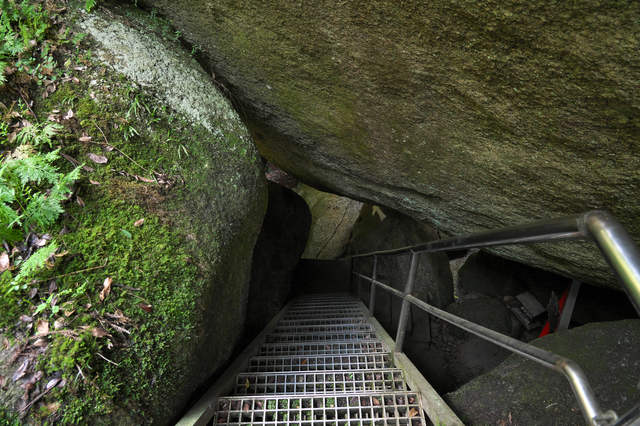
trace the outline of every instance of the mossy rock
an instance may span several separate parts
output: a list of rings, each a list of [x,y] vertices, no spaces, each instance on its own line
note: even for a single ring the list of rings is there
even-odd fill
[[[32,285],[42,294],[55,276],[58,289],[87,290],[81,301],[67,306],[62,296],[58,302],[62,309],[57,313],[46,310],[38,317],[53,326],[57,319],[63,325],[49,336],[48,348],[33,361],[32,367],[44,371],[45,379],[61,374],[66,384],[51,391],[30,409],[24,423],[44,424],[55,419],[62,424],[125,425],[174,425],[195,389],[226,365],[243,331],[253,248],[267,207],[267,188],[261,161],[246,128],[214,82],[172,36],[167,23],[132,7],[100,8],[88,15],[76,4],[63,19],[75,31],[88,33],[76,51],[61,52],[58,66],[70,77],[56,83],[56,90],[44,97],[39,90],[33,107],[41,122],[63,110],[57,117],[66,129],[56,137],[66,155],[90,167],[77,182],[67,213],[51,232],[60,237],[67,252],[52,269],[41,272],[42,283]],[[29,331],[7,315],[6,305],[28,308],[35,302],[21,294],[14,300],[2,300],[3,324],[20,339]],[[111,291],[102,302],[99,295],[106,278],[114,280]],[[106,157],[107,162],[93,163],[88,157],[89,153]],[[103,327],[110,335],[96,337],[90,330]],[[15,370],[24,357],[11,364]],[[61,331],[77,333],[73,339]],[[60,160],[62,169],[73,167]],[[12,389],[21,383],[6,382]],[[7,409],[16,410],[15,401]]]
[[[455,392],[444,395],[444,399],[465,424],[471,426],[503,424],[526,425],[563,425],[586,424],[566,377],[559,373],[518,355],[512,355],[492,372],[482,376],[463,386]],[[640,319],[604,323],[593,323],[536,340],[531,344],[574,361],[585,373],[603,410],[614,410],[620,415],[624,414],[640,401],[640,391],[636,388],[640,374],[640,366],[637,361],[640,357]]]
[[[321,2],[261,1],[139,0],[173,20],[189,42],[206,50],[212,69],[242,105],[261,154],[288,173],[315,188],[394,209],[425,222],[451,236],[597,209],[607,210],[621,221],[635,238],[640,238],[638,191],[640,184],[640,145],[636,139],[640,131],[640,55],[640,11],[635,2],[588,0],[555,3],[508,0],[499,2],[436,0]],[[495,254],[592,284],[620,287],[594,244],[568,243],[489,249]]]

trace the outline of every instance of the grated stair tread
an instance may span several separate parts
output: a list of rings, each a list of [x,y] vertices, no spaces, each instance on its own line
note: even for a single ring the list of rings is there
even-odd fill
[[[246,371],[235,376],[233,396],[218,397],[213,424],[237,425],[340,426],[371,426],[394,425],[421,426],[426,424],[420,396],[409,389],[402,370],[393,367],[393,357],[373,326],[368,322],[356,299],[346,294],[331,295],[310,295],[299,298],[288,310],[254,356],[250,358]]]

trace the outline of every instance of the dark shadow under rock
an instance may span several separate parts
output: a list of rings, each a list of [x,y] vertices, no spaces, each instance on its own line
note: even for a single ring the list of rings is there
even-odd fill
[[[269,181],[269,203],[260,234],[254,248],[251,273],[251,282],[246,312],[246,327],[247,339],[259,333],[280,310],[288,300],[292,282],[293,272],[305,247],[311,223],[311,214],[304,199],[285,187]]]

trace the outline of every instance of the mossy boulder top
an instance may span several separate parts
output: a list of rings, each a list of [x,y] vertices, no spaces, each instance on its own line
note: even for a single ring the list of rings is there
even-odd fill
[[[46,283],[55,274],[58,289],[75,288],[86,282],[88,301],[67,313],[46,312],[32,314],[55,329],[41,357],[19,353],[11,367],[13,372],[28,355],[34,364],[28,367],[69,379],[64,387],[54,389],[29,411],[29,422],[42,425],[52,412],[64,424],[127,425],[174,425],[196,388],[226,365],[243,332],[253,250],[267,206],[267,188],[262,162],[249,133],[216,84],[180,44],[167,23],[131,6],[98,7],[88,15],[77,5],[61,18],[74,34],[84,31],[86,37],[71,50],[61,47],[58,68],[69,76],[56,82],[52,91],[38,92],[33,108],[41,121],[56,119],[63,125],[57,137],[65,157],[86,165],[74,188],[79,201],[67,205],[68,214],[61,217],[51,235],[64,235],[65,259],[42,273]],[[19,403],[3,397],[24,394],[11,391],[1,392],[4,409],[16,411]],[[105,327],[107,334],[93,336],[86,325]],[[114,283],[113,292],[99,293],[107,277]],[[7,382],[7,386],[19,389],[20,383]],[[120,318],[111,325],[104,318]],[[55,114],[64,107],[66,114]],[[9,358],[4,350],[0,358]],[[61,160],[62,167],[72,167]]]
[[[621,220],[634,236],[640,237],[638,193],[639,184],[640,76],[639,38],[640,12],[637,3],[625,1],[532,2],[519,0],[497,2],[437,0],[392,2],[384,0],[340,2],[252,1],[146,0],[142,2],[172,19],[188,41],[205,49],[215,73],[243,105],[261,154],[302,181],[317,188],[396,209],[454,235],[594,209],[605,209]],[[573,244],[557,246],[494,250],[503,256],[596,284],[618,286],[595,247],[582,256],[583,247]]]

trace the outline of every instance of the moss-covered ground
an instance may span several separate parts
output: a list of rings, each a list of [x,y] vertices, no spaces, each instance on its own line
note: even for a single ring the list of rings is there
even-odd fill
[[[50,229],[35,230],[52,235],[61,247],[54,263],[41,270],[24,290],[9,293],[0,297],[0,332],[21,354],[32,354],[32,369],[45,375],[26,401],[44,395],[28,409],[24,424],[149,424],[158,413],[161,402],[171,394],[173,385],[184,380],[183,364],[191,355],[188,347],[177,348],[171,344],[197,338],[193,325],[203,322],[197,305],[202,302],[206,276],[220,259],[217,246],[228,243],[223,235],[210,235],[200,198],[205,197],[208,174],[198,172],[203,163],[246,155],[246,150],[234,147],[235,135],[221,133],[218,138],[159,102],[147,91],[92,58],[92,40],[80,36],[77,43],[58,44],[55,50],[55,82],[33,81],[21,87],[24,99],[30,101],[38,122],[56,121],[65,127],[53,139],[65,156],[55,163],[63,171],[70,171],[79,163],[85,166],[59,219]],[[7,105],[20,101],[15,90],[0,91],[0,101]],[[10,406],[7,411],[0,411],[0,424],[13,425],[16,419]],[[34,338],[35,324],[47,323],[50,332]],[[209,148],[212,143],[223,147],[222,158],[216,158]],[[57,387],[45,392],[45,385],[50,378],[62,379]],[[107,163],[95,163],[87,154],[106,158]],[[68,27],[63,22],[52,29],[63,32]],[[156,29],[167,32],[168,26],[160,21]],[[2,279],[7,286],[12,274],[4,274]],[[110,281],[110,292],[102,291]],[[45,302],[44,310],[34,312]]]

